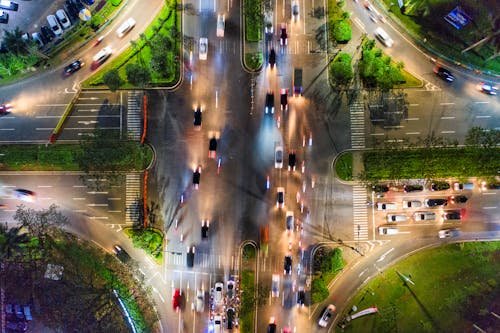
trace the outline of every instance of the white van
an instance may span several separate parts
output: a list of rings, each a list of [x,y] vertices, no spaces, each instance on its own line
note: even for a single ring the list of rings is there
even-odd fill
[[[377,210],[395,210],[397,207],[396,203],[390,202],[379,202],[375,205],[377,206]]]
[[[48,15],[47,17],[47,21],[50,27],[56,36],[58,36],[62,35],[63,31],[59,23],[54,15]]]
[[[387,222],[390,223],[403,222],[407,220],[407,216],[406,215],[394,214],[388,214],[387,217]]]
[[[118,28],[116,32],[119,38],[121,38],[135,26],[136,22],[133,18],[129,18]]]
[[[392,47],[393,43],[394,43],[392,39],[389,36],[382,28],[378,27],[375,31],[374,33],[377,38],[387,47]]]
[[[435,220],[436,218],[436,214],[433,212],[416,212],[414,215],[414,220],[416,221]]]
[[[379,235],[393,235],[398,234],[398,229],[393,227],[378,227]]]

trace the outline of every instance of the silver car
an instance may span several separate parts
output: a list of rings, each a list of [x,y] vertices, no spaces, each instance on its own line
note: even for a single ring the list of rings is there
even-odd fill
[[[196,293],[196,311],[198,312],[202,312],[204,309],[204,291],[199,289],[198,289]]]
[[[414,215],[414,220],[416,221],[435,220],[436,218],[436,214],[432,212],[416,212]]]
[[[216,304],[221,304],[223,301],[223,291],[224,285],[222,282],[218,282],[215,284],[214,293],[214,300]]]
[[[417,208],[422,206],[422,202],[417,200],[412,200],[410,201],[403,201],[403,208]]]

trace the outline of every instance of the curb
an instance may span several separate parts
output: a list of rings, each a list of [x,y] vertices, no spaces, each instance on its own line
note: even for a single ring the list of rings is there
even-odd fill
[[[81,93],[81,89],[79,89],[75,94],[73,98],[69,104],[67,105],[65,110],[63,114],[59,120],[58,123],[51,134],[49,138],[49,143],[52,144],[56,141],[60,131],[61,130],[63,126],[65,121],[70,114],[72,110],[72,109],[75,104]]]

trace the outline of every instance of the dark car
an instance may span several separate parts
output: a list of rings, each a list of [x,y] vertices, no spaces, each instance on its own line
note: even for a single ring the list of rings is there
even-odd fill
[[[89,6],[93,4],[94,4],[95,1],[93,0],[80,0],[87,5],[89,5]]]
[[[380,193],[384,193],[389,191],[389,186],[382,184],[378,184],[371,187],[374,192]]]
[[[5,328],[6,328],[8,332],[26,332],[28,329],[28,324],[27,322],[23,320],[17,321],[11,321],[7,320],[5,324]]]
[[[299,289],[297,293],[297,306],[303,307],[305,304],[305,291],[303,287],[299,287]]]
[[[187,250],[186,261],[187,267],[188,267],[192,268],[194,265],[195,247],[196,246],[191,246],[193,247],[188,247]]]
[[[286,255],[284,259],[284,274],[286,275],[290,275],[292,272],[292,259],[291,255]]]
[[[226,312],[226,318],[227,328],[228,330],[232,330],[234,326],[235,311],[234,308],[228,308]]]
[[[267,333],[275,333],[277,332],[277,328],[276,321],[274,317],[271,317],[269,324],[268,323]]]
[[[74,73],[80,69],[84,66],[84,63],[80,60],[76,60],[64,68],[64,72],[65,76],[68,76]]]
[[[421,185],[406,184],[403,188],[406,193],[421,191],[423,190],[423,186]]]
[[[9,14],[6,12],[2,10],[0,10],[0,23],[7,24],[9,19]]]
[[[200,181],[201,175],[201,166],[199,166],[194,170],[193,175],[193,180],[192,180],[194,188],[197,189],[199,188]]]
[[[271,90],[270,92],[266,93],[265,106],[265,114],[274,114],[274,94]]]
[[[129,254],[120,246],[118,245],[114,245],[113,248],[113,250],[117,258],[124,263],[125,263],[129,262],[131,258]]]
[[[287,32],[286,23],[281,23],[281,25],[280,32],[281,30],[280,37],[280,45],[285,46],[287,45]]]
[[[431,190],[434,191],[441,191],[450,189],[450,185],[448,182],[442,181],[437,181],[432,183],[431,184]]]
[[[449,200],[452,204],[463,203],[467,202],[468,198],[466,196],[462,195],[457,195],[459,196],[452,196],[448,197]]]
[[[443,219],[446,220],[461,220],[462,218],[462,216],[461,211],[457,210],[452,210],[454,211],[445,211],[443,215]]]
[[[41,29],[41,33],[45,38],[46,40],[50,42],[51,41],[55,38],[55,35],[53,31],[47,26],[41,26],[40,31]]]
[[[216,158],[217,143],[217,139],[214,137],[212,137],[209,141],[209,148],[208,157],[211,158]]]
[[[295,171],[296,165],[296,155],[295,151],[291,151],[289,154],[288,159],[288,170]]]
[[[276,53],[274,49],[274,48],[270,50],[269,59],[269,64],[271,68],[272,69],[273,69],[276,63]]]
[[[428,207],[445,206],[447,205],[448,200],[446,199],[436,198],[438,199],[426,199],[424,202],[425,206]]]
[[[209,224],[209,220],[203,220],[202,222],[201,231],[201,235],[202,239],[204,239],[208,238]]]
[[[288,110],[288,89],[283,89],[285,88],[281,89],[280,98],[280,102],[282,112],[284,110]]]
[[[491,95],[497,95],[498,89],[497,87],[490,83],[486,83],[482,82],[478,84],[478,90],[486,94]]]
[[[451,73],[450,71],[442,67],[438,66],[437,65],[434,69],[434,73],[442,79],[448,82],[452,82],[456,79],[455,78]]]
[[[64,8],[65,6],[66,11],[70,17],[73,21],[77,20],[79,18],[79,14],[80,8],[74,2],[70,0],[66,0],[65,3]]]
[[[200,130],[202,125],[202,109],[199,107],[198,106],[194,113],[194,124],[195,130]]]

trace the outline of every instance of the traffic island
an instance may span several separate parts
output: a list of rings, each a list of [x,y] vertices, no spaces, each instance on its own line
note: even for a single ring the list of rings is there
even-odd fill
[[[469,332],[474,331],[493,332],[499,320],[490,311],[498,307],[500,296],[500,286],[498,282],[498,273],[500,269],[500,241],[491,242],[476,242],[456,243],[421,251],[411,256],[377,275],[362,289],[357,294],[339,320],[355,317],[362,311],[376,307],[378,311],[365,311],[367,315],[351,320],[344,320],[344,332]]]

